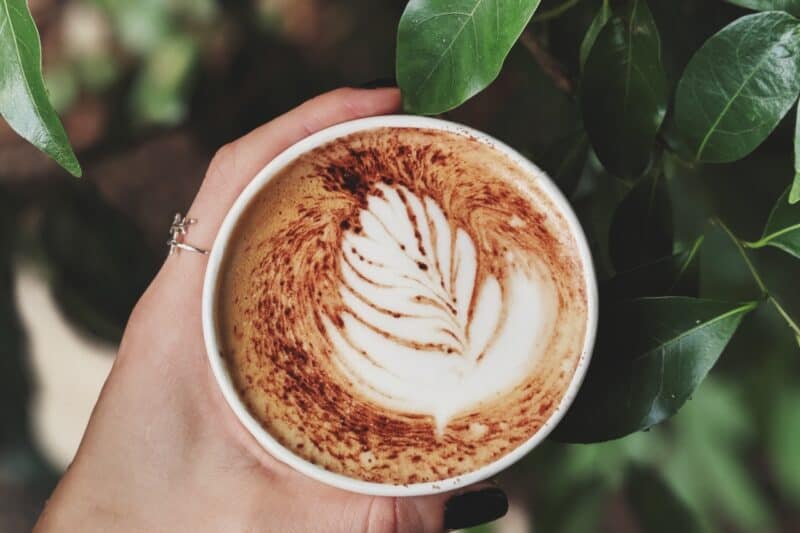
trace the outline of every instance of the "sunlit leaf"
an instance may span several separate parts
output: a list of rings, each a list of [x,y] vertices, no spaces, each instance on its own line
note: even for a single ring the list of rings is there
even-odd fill
[[[766,12],[743,17],[735,21],[710,38],[696,53],[686,68],[678,85],[675,103],[675,120],[680,137],[695,159],[712,162],[724,162],[737,160],[747,155],[766,139],[796,100],[800,86],[800,21],[784,12]]]
[[[81,176],[81,170],[63,127],[49,100],[42,73],[41,45],[37,30],[25,0],[0,0],[0,113],[17,133],[54,159],[60,165],[75,176]]]
[[[761,11],[785,11],[795,16],[800,16],[800,0],[727,0],[729,3],[752,10]]]
[[[397,41],[396,76],[403,95],[404,106],[407,112],[423,114],[437,114],[456,107],[482,90],[496,78],[507,55],[539,5],[539,0],[410,0],[399,22]]]

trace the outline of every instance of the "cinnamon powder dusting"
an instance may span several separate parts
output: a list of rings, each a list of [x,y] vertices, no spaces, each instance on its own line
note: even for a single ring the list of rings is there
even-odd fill
[[[580,360],[587,318],[587,306],[583,267],[566,220],[560,215],[534,179],[501,154],[471,138],[436,130],[384,128],[355,133],[306,153],[287,166],[256,197],[238,223],[225,257],[218,292],[218,329],[223,353],[236,387],[251,413],[278,441],[298,455],[329,470],[366,481],[401,484],[440,480],[470,472],[503,456],[535,434],[558,406]],[[553,327],[538,339],[542,354],[513,388],[456,416],[440,431],[431,415],[386,408],[358,393],[351,378],[336,362],[329,327],[345,330],[342,284],[343,236],[365,232],[359,213],[366,208],[370,197],[380,197],[388,190],[397,190],[405,205],[412,205],[406,195],[432,199],[443,210],[453,228],[462,228],[474,243],[477,256],[476,283],[493,276],[505,292],[509,257],[521,264],[533,263],[553,287],[557,298]],[[426,275],[436,267],[431,246],[419,234],[411,247],[420,259],[414,268]],[[443,357],[460,357],[452,348],[442,349]],[[442,308],[454,313],[458,302],[450,302]],[[416,225],[415,213],[409,208],[408,219]],[[357,250],[347,250],[349,255],[358,260]]]

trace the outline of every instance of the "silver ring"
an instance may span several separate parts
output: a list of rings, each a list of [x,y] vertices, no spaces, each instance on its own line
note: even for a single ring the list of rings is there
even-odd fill
[[[170,238],[167,242],[169,249],[169,255],[171,255],[180,249],[207,255],[209,252],[191,245],[184,242],[185,237],[188,231],[188,226],[197,222],[197,220],[192,218],[187,218],[180,213],[176,213],[170,227]]]

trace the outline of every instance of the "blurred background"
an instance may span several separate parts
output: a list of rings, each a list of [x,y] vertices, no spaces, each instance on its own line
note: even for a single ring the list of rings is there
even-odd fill
[[[75,452],[92,407],[112,363],[127,315],[166,255],[166,230],[173,214],[186,209],[216,148],[321,91],[393,76],[395,28],[405,3],[400,0],[137,0],[29,0],[42,37],[46,82],[86,174],[74,180],[0,122],[0,532],[29,531],[57,480]],[[763,307],[742,326],[711,376],[675,418],[653,430],[595,446],[546,443],[500,478],[513,500],[509,515],[480,532],[655,532],[681,530],[685,511],[672,500],[682,500],[708,531],[800,531],[800,348],[771,308]],[[585,0],[555,19],[537,21],[511,54],[499,80],[486,91],[446,117],[489,132],[519,149],[549,171],[572,200],[596,246],[600,277],[604,275],[603,243],[613,210],[629,186],[605,174],[588,150],[574,98],[578,45],[600,2]],[[745,161],[734,166],[689,167],[676,160],[668,177],[672,193],[685,196],[692,209],[676,214],[676,230],[689,241],[702,231],[705,213],[736,214],[730,224],[745,238],[757,237],[771,205],[791,177],[791,124],[783,124],[773,138]],[[671,26],[668,65],[677,74],[693,49],[731,16],[717,1],[654,0],[650,3],[660,26]],[[707,232],[700,272],[700,295],[730,300],[749,297],[752,281],[728,242],[712,230]],[[781,271],[794,309],[800,309],[799,267],[789,260]],[[762,261],[786,262],[788,255],[768,251]],[[539,13],[558,3],[545,1]]]

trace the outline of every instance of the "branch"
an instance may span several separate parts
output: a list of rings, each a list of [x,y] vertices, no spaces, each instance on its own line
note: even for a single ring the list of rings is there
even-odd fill
[[[761,276],[748,256],[744,248],[745,245],[718,217],[711,221],[718,224],[724,231],[737,248],[741,256],[764,297],[771,303],[786,322],[800,342],[800,327],[777,300],[769,291]]]
[[[520,37],[519,41],[528,51],[547,76],[551,79],[556,87],[563,92],[572,95],[574,91],[574,86],[572,81],[566,73],[566,70],[561,63],[546,50],[533,35],[529,30],[525,30]]]
[[[542,11],[533,17],[533,22],[542,22],[556,18],[576,5],[581,0],[566,0],[565,2],[548,10]]]

